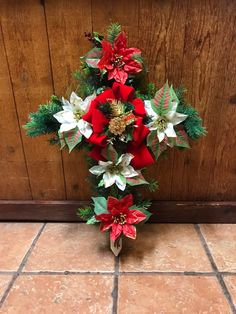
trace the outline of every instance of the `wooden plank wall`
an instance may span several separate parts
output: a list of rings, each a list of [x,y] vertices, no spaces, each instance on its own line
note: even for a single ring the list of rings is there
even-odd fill
[[[53,92],[63,96],[72,81],[71,72],[79,68],[80,58],[90,47],[83,35],[84,31],[96,30],[103,33],[109,23],[117,21],[122,24],[129,37],[129,43],[142,49],[143,55],[148,61],[150,72],[148,76],[160,86],[168,79],[175,85],[183,85],[189,90],[187,98],[200,111],[209,135],[193,145],[191,150],[185,152],[171,151],[167,160],[162,160],[147,171],[151,176],[158,179],[160,184],[160,191],[150,196],[156,200],[205,200],[226,201],[235,200],[236,192],[236,150],[235,146],[236,110],[236,1],[228,0],[195,1],[191,0],[122,0],[118,1],[100,0],[0,0],[1,25],[0,30],[0,199],[31,200],[87,200],[91,194],[85,183],[87,170],[84,158],[76,153],[68,154],[48,145],[44,138],[28,139],[21,127],[26,121],[28,113],[37,109],[39,103],[45,102]]]

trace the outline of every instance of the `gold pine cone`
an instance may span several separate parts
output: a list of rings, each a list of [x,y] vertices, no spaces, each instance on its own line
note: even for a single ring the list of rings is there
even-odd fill
[[[122,117],[116,117],[112,119],[111,119],[109,123],[109,131],[115,135],[122,135],[125,130],[126,126],[126,123]]]

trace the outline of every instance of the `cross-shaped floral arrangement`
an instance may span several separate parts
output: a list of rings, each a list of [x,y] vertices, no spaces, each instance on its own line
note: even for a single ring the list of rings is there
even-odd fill
[[[158,185],[156,181],[146,179],[143,174],[146,167],[156,162],[166,149],[176,147],[182,149],[189,148],[189,139],[195,140],[207,133],[196,109],[187,104],[184,98],[184,89],[170,87],[167,81],[162,88],[157,89],[154,83],[145,84],[145,75],[147,71],[140,49],[128,47],[126,34],[121,29],[121,25],[114,23],[108,29],[107,38],[95,32],[85,34],[94,47],[82,57],[80,70],[74,73],[78,83],[76,88],[68,96],[68,100],[54,95],[48,103],[40,106],[38,111],[29,115],[29,121],[24,127],[30,137],[46,134],[52,134],[50,143],[59,145],[62,150],[68,148],[69,152],[82,149],[87,150],[91,183],[96,192],[91,205],[78,209],[78,214],[89,224],[100,224],[100,231],[109,233],[113,254],[118,255],[122,247],[122,236],[136,239],[136,226],[147,221],[151,215],[149,209],[151,202],[147,200],[143,200],[138,186],[149,187],[152,192]]]

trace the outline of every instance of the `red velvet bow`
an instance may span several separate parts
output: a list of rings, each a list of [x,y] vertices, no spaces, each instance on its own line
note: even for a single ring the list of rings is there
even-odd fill
[[[146,113],[143,101],[138,98],[134,98],[134,88],[129,86],[114,82],[113,87],[107,89],[93,100],[87,113],[83,115],[83,119],[91,124],[93,128],[93,133],[88,141],[95,145],[90,154],[91,157],[97,160],[104,160],[104,157],[102,157],[101,152],[102,148],[107,145],[107,137],[104,133],[104,129],[109,123],[109,121],[105,115],[99,110],[99,106],[108,102],[112,101],[114,99],[119,100],[122,102],[129,102],[134,105],[133,113],[136,119],[134,129],[132,134],[133,138],[131,142],[128,145],[128,152],[134,155],[134,157],[130,163],[136,168],[142,168],[154,162],[154,160],[148,149],[146,145],[146,138],[149,133],[149,129],[143,124],[142,120]]]

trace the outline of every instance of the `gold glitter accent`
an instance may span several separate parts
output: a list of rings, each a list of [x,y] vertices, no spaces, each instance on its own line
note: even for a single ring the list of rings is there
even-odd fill
[[[121,134],[125,131],[126,125],[126,121],[125,123],[124,117],[114,117],[116,118],[112,118],[109,123],[109,131],[115,135],[123,135]]]
[[[112,117],[116,117],[121,116],[124,112],[124,104],[119,100],[113,99],[110,105],[112,114]]]

